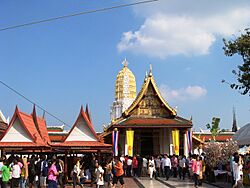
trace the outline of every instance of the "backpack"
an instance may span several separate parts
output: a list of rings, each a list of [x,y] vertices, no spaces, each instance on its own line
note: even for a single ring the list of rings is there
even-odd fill
[[[43,162],[42,171],[42,175],[43,177],[47,177],[48,175],[48,163],[45,159]]]

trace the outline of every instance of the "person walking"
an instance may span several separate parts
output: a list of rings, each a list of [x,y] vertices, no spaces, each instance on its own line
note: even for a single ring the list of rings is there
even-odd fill
[[[144,157],[143,156],[143,161],[142,172],[142,176],[145,176],[143,177],[147,176],[147,174],[148,160]]]
[[[21,170],[21,188],[26,188],[27,181],[28,177],[28,168],[27,157],[23,157],[22,162],[23,160],[23,166]]]
[[[169,159],[167,154],[166,153],[163,163],[165,176],[167,181],[169,178],[169,176],[171,168],[171,163],[170,159]]]
[[[137,156],[134,156],[132,162],[133,175],[134,177],[137,176],[138,178],[138,161],[136,157]]]
[[[132,164],[132,160],[130,156],[127,161],[127,171],[126,175],[129,177],[131,177]]]
[[[1,169],[3,165],[3,158],[0,158],[0,187],[4,186],[2,184],[2,173]]]
[[[65,187],[64,182],[64,164],[63,160],[59,159],[57,159],[56,166],[59,174],[58,177],[58,183],[60,187],[60,188],[64,188]]]
[[[200,175],[201,173],[202,175],[202,161],[200,161],[198,154],[194,160],[193,159],[192,168],[194,180],[194,186],[197,188],[199,183]]]
[[[79,177],[80,173],[80,170],[81,172],[80,167],[80,161],[78,160],[77,159],[73,169],[73,188],[77,188],[76,187],[78,184],[81,188],[82,186],[82,184],[81,186]]]
[[[2,183],[1,187],[3,188],[7,188],[9,182],[10,176],[10,170],[8,166],[7,165],[7,161],[5,160],[3,160],[3,165],[1,169],[2,175]]]
[[[110,187],[111,185],[112,171],[112,162],[113,161],[109,160],[106,165],[105,168],[106,169],[105,174],[105,182],[107,182],[107,187]]]
[[[21,169],[19,165],[17,160],[15,159],[13,163],[15,164],[12,166],[12,187],[14,188],[18,188],[19,186],[19,182],[21,173]]]
[[[237,187],[241,188],[244,187],[243,184],[243,160],[241,156],[238,155],[234,157],[234,165],[233,163],[234,169],[234,177],[235,183],[232,188],[237,188],[235,187],[239,188]]]
[[[154,157],[153,156],[149,159],[149,163],[148,167],[149,165],[148,170],[150,176],[150,180],[152,180],[154,172],[155,172],[155,166]]]
[[[175,177],[176,179],[177,175],[178,161],[178,159],[176,155],[173,155],[171,159],[171,163],[173,164],[171,164],[173,171],[173,177]]]
[[[59,178],[57,178],[59,174],[56,167],[56,159],[52,159],[52,163],[49,169],[48,174],[48,188],[57,188],[57,179]]]
[[[96,163],[97,168],[96,169],[95,171],[96,175],[96,188],[104,188],[104,171],[102,167],[99,163]]]
[[[48,173],[49,168],[48,167],[48,160],[47,162],[46,157],[45,155],[41,155],[40,158],[40,163],[39,161],[40,167],[39,179],[40,183],[39,181],[40,185],[40,188],[46,188],[46,184]]]
[[[161,169],[161,162],[159,154],[155,160],[155,164],[156,172],[155,177],[160,177],[160,171],[161,173],[160,167]]]
[[[115,167],[115,173],[113,177],[113,186],[111,187],[115,188],[118,182],[118,179],[121,185],[121,188],[124,188],[124,182],[123,177],[124,175],[123,166],[121,162],[118,157],[115,157],[115,164],[114,169]]]

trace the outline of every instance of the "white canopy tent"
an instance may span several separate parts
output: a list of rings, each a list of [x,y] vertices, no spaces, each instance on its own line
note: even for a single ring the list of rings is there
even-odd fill
[[[238,145],[242,146],[243,145],[250,145],[250,123],[247,124],[238,130],[233,137],[233,140],[237,141]]]

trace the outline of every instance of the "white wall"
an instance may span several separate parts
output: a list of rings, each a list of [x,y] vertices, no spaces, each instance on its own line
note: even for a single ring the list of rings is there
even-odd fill
[[[16,118],[13,124],[12,125],[12,126],[5,135],[1,141],[2,142],[33,142],[32,138],[31,138],[26,129],[22,126],[20,121],[19,118]]]
[[[67,138],[66,141],[97,141],[97,140],[91,131],[83,118],[82,116],[79,121],[78,121],[76,126],[74,128],[70,134]]]

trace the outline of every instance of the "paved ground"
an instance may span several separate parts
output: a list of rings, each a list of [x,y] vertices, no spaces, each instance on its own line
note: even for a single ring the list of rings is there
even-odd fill
[[[166,185],[166,187],[175,188],[183,188],[194,187],[194,182],[193,182],[188,179],[184,180],[180,180],[179,178],[169,178],[168,182],[167,180],[166,182],[165,178],[161,178],[159,179],[162,183],[163,181]],[[214,188],[217,186],[208,185],[210,184],[203,183],[202,186],[198,186],[201,188]]]
[[[125,186],[127,188],[139,188],[139,187],[136,183],[133,178],[124,178]],[[74,187],[71,185],[69,185],[64,188],[70,188]],[[118,181],[118,185],[115,187],[120,188],[120,184]],[[84,185],[84,187],[90,187],[90,185]],[[96,186],[94,183],[93,187],[95,188]],[[80,186],[76,187],[79,188],[80,188]]]
[[[150,180],[149,177],[139,177],[141,178],[137,178],[138,182],[142,184],[145,188],[157,188],[168,187],[159,181],[154,179]]]
[[[138,185],[135,180],[131,177],[132,178],[124,178],[125,184],[125,188],[143,188],[141,187],[150,188],[168,188],[166,187],[173,188],[190,188],[194,187],[194,183],[188,179],[184,180],[181,180],[177,178],[170,178],[167,182],[164,177],[157,180],[153,179],[154,180],[150,180],[149,177],[144,177],[136,178],[136,180],[142,185],[140,186]],[[199,188],[214,188],[218,187],[225,188],[231,188],[231,185],[228,183],[222,183],[217,182],[217,186],[210,185],[205,183],[204,182],[202,186],[199,186]],[[70,186],[66,186],[66,188],[71,188],[73,187],[71,184]],[[120,184],[118,184],[117,188],[120,188]],[[90,187],[89,185],[85,185],[85,187]],[[95,187],[95,185],[92,186]]]

